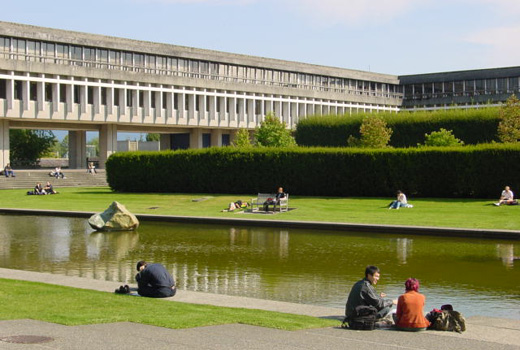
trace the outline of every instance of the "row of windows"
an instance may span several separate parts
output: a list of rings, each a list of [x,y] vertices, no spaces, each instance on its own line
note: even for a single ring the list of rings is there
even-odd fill
[[[105,49],[6,37],[0,37],[0,57],[14,59],[72,65],[155,74],[179,76],[253,84],[257,84],[353,94],[394,98],[402,98],[402,91],[400,85],[301,73],[243,66],[190,59],[145,54],[133,52],[111,50]]]
[[[173,109],[178,111],[182,102],[184,110],[190,110],[190,103],[194,105],[195,111],[199,112],[203,110],[207,112],[211,111],[211,105],[213,102],[216,113],[222,111],[221,107],[224,102],[226,113],[231,113],[231,109],[235,106],[235,112],[239,115],[241,108],[248,115],[253,107],[256,114],[260,114],[261,111],[268,111],[272,106],[272,101],[255,100],[251,103],[243,98],[236,101],[229,97],[219,97],[214,100],[209,96],[202,95],[182,94],[175,94],[172,105]],[[86,97],[86,103],[92,105],[97,91],[93,86],[54,84],[47,83],[43,85],[42,95],[44,102],[52,102],[54,93],[58,93],[60,103],[67,103],[67,97],[72,99],[73,103],[80,104],[82,95]],[[145,91],[138,90],[113,88],[113,105],[122,108],[124,104],[128,107],[145,107]],[[151,109],[156,107],[159,96],[162,104],[161,108],[168,109],[168,92],[151,91],[149,96]],[[18,80],[14,80],[13,92],[15,100],[23,100],[24,82]],[[38,83],[29,81],[27,93],[30,101],[38,101]],[[99,104],[105,106],[108,104],[109,92],[107,88],[101,87],[99,93]],[[0,78],[0,99],[6,99],[8,87],[7,80]],[[56,86],[59,89],[55,92]]]
[[[409,100],[437,98],[445,97],[462,96],[494,95],[499,94],[512,94],[520,91],[520,82],[519,77],[503,78],[483,79],[445,82],[441,82],[418,84],[409,84],[404,86],[405,96],[405,100]]]

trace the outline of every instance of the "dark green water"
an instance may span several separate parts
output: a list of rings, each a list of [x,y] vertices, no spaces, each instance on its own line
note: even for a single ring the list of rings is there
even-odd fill
[[[426,311],[449,302],[466,315],[484,315],[520,319],[520,241],[489,240],[399,235],[341,233],[329,231],[196,225],[143,222],[137,232],[111,233],[97,233],[92,231],[84,219],[48,217],[0,215],[0,267],[36,271],[133,283],[135,262],[142,259],[163,264],[172,272],[180,289],[192,290],[337,307],[344,307],[346,296],[353,283],[362,278],[366,264],[374,264],[380,267],[382,276],[377,288],[395,299],[403,292],[405,279],[416,276],[421,282],[421,292],[427,296]]]

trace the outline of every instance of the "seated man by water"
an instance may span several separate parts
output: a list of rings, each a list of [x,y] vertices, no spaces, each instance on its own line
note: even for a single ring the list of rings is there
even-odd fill
[[[136,276],[136,280],[138,284],[138,294],[145,297],[160,298],[171,297],[176,294],[176,290],[175,283],[173,278],[163,265],[157,263],[149,264],[144,261],[139,261],[136,267],[138,272]]]
[[[349,294],[346,306],[346,321],[350,323],[358,316],[359,307],[373,307],[376,311],[376,321],[382,319],[389,314],[392,306],[397,304],[397,300],[385,299],[386,294],[381,292],[378,296],[374,287],[377,284],[380,277],[380,271],[378,267],[374,266],[367,266],[365,270],[365,278],[355,283]]]

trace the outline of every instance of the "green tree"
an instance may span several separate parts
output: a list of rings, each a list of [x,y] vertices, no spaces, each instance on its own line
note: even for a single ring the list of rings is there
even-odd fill
[[[296,142],[293,136],[291,135],[291,131],[286,128],[286,124],[280,120],[271,113],[266,115],[264,121],[260,125],[255,131],[255,142],[257,146],[274,147],[291,147],[296,146]]]
[[[387,147],[393,132],[391,128],[387,127],[387,124],[385,120],[376,116],[368,116],[363,119],[360,128],[360,134],[361,136],[358,140],[355,136],[350,135],[346,143],[351,147],[378,148],[382,148]]]
[[[52,131],[46,130],[30,130],[12,129],[9,131],[10,135],[10,153],[11,163],[16,166],[36,166],[43,155],[47,154],[54,144],[55,140],[55,137]]]
[[[99,138],[97,137],[93,138],[91,140],[87,142],[87,146],[88,145],[94,146],[92,147],[95,151],[95,155],[93,155],[91,156],[99,155]]]
[[[241,148],[252,147],[249,131],[245,128],[241,128],[237,133],[235,141],[234,141],[232,146]]]
[[[146,136],[146,141],[150,142],[151,141],[160,141],[160,134],[156,133],[148,133]]]
[[[425,134],[425,139],[424,146],[463,146],[464,142],[454,136],[452,130],[447,130],[443,128],[439,128],[441,130],[432,132],[429,134]],[[422,145],[417,145],[420,146]]]
[[[519,141],[520,137],[520,101],[515,95],[511,95],[506,102],[507,103],[500,108],[500,116],[501,120],[498,126],[498,137],[502,142],[507,143],[515,143]]]

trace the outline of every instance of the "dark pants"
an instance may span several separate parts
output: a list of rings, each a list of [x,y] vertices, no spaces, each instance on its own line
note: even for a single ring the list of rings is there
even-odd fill
[[[172,289],[173,288],[165,287],[155,288],[148,286],[144,286],[146,287],[138,288],[138,294],[145,297],[157,298],[161,298],[172,297],[176,294],[176,288]]]
[[[269,209],[269,205],[273,205],[273,212],[276,211],[276,205],[279,204],[279,201],[267,201],[265,202],[264,203],[264,211],[266,211],[266,213]]]
[[[388,315],[391,310],[391,307],[387,307],[378,311],[376,315],[376,319],[381,319]]]

